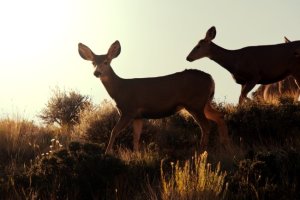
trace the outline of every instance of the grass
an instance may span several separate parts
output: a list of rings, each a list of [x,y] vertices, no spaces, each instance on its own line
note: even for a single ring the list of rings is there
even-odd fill
[[[32,122],[18,117],[0,119],[0,197],[6,199],[154,199],[288,199],[300,199],[300,178],[298,174],[300,167],[300,105],[296,102],[285,101],[277,104],[259,103],[249,103],[242,106],[237,106],[225,104],[215,105],[224,113],[232,142],[232,152],[225,152],[218,144],[218,138],[216,126],[212,123],[209,152],[199,153],[200,130],[192,118],[188,115],[175,115],[165,119],[145,121],[141,142],[141,152],[132,152],[132,127],[127,128],[116,142],[114,156],[105,156],[103,153],[108,141],[110,132],[118,117],[118,113],[108,101],[93,109],[82,111],[81,116],[81,122],[74,127],[74,132],[70,133],[56,127],[37,125]]]
[[[226,173],[221,171],[219,162],[215,170],[212,171],[211,164],[207,163],[207,158],[208,156],[207,151],[199,155],[195,154],[195,156],[191,161],[189,160],[184,162],[183,167],[178,160],[176,164],[172,163],[171,175],[168,179],[162,167],[161,169],[162,191],[162,200],[185,200],[220,199],[221,192],[225,195],[224,186],[226,191],[225,181]]]

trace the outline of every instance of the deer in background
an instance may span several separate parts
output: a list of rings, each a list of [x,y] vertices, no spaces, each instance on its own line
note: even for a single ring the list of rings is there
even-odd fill
[[[279,97],[284,96],[291,97],[294,101],[298,101],[300,96],[300,91],[295,81],[294,77],[290,76],[289,76],[283,80],[280,81],[272,84],[264,85],[259,86],[256,91],[252,93],[252,96],[254,100],[261,101],[271,102],[275,100],[279,99]]]
[[[229,71],[232,75],[236,82],[242,86],[239,99],[239,103],[241,103],[245,100],[250,98],[247,97],[248,92],[251,91],[256,84],[271,84],[279,81],[290,75],[291,75],[296,79],[298,88],[300,85],[300,61],[299,57],[300,53],[300,41],[296,41],[292,42],[273,45],[255,46],[251,46],[236,50],[228,50],[221,47],[212,42],[216,35],[216,27],[211,27],[207,32],[205,38],[199,41],[199,42],[193,49],[187,57],[187,60],[191,62],[204,57],[208,57]]]
[[[106,153],[112,154],[113,143],[120,132],[132,122],[133,126],[133,147],[136,152],[139,148],[139,141],[143,123],[142,119],[153,119],[166,117],[171,115],[184,108],[191,114],[198,124],[202,132],[201,141],[200,145],[203,150],[207,148],[210,128],[209,119],[217,123],[221,142],[225,146],[229,140],[227,127],[223,118],[223,114],[213,108],[211,102],[213,98],[215,86],[214,81],[210,75],[198,70],[187,70],[166,76],[147,78],[124,79],[115,74],[111,66],[111,61],[119,55],[121,51],[120,43],[116,40],[110,47],[106,55],[97,55],[92,52],[89,47],[79,43],[78,48],[80,56],[84,59],[92,62],[94,69],[94,75],[101,80],[108,93],[115,101],[120,114],[120,119],[112,130]]]
[[[264,85],[259,86],[257,90],[252,94],[254,100],[271,102],[272,100],[276,100],[281,96],[287,96],[292,97],[293,101],[298,101],[300,94],[300,90],[297,85],[295,78],[293,76],[289,76],[284,79],[278,82],[270,84]],[[291,42],[288,38],[284,37],[285,43],[287,43]],[[297,55],[297,51],[296,54],[294,55]]]

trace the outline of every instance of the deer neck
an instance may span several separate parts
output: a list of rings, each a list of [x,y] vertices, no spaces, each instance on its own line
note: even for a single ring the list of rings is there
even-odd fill
[[[116,74],[115,73],[111,67],[105,74],[100,77],[101,81],[109,94],[112,98],[116,100],[116,99],[118,96],[118,95],[122,90],[122,86],[121,81],[122,83],[122,78],[121,78]]]
[[[213,60],[220,65],[226,69],[231,73],[235,71],[235,69],[237,57],[233,50],[228,50],[221,47],[213,43],[212,42],[211,53],[210,59]]]

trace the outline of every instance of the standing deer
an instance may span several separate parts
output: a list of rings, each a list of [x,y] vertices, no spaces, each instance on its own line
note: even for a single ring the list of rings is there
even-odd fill
[[[120,119],[112,130],[106,153],[112,153],[113,144],[118,134],[133,121],[133,142],[134,150],[138,152],[139,146],[138,145],[143,124],[142,118],[150,119],[161,118],[169,116],[184,108],[193,116],[202,131],[201,142],[201,148],[206,149],[208,142],[210,128],[208,119],[216,122],[218,126],[221,143],[226,145],[228,141],[228,132],[227,127],[223,119],[223,115],[212,107],[211,103],[214,93],[214,81],[210,75],[198,70],[187,70],[166,76],[149,78],[124,79],[117,76],[110,65],[112,60],[120,54],[121,48],[120,44],[117,40],[111,46],[106,54],[102,55],[97,55],[92,52],[89,47],[79,43],[78,47],[80,56],[86,60],[92,61],[95,70],[94,75],[101,80],[108,93],[115,101],[120,114]]]
[[[293,76],[289,76],[284,79],[278,82],[266,85],[262,85],[258,87],[256,91],[252,94],[254,100],[256,100],[261,101],[261,100],[269,102],[275,99],[279,99],[282,96],[286,96],[291,97],[294,101],[298,101],[300,96],[300,90],[297,85]]]
[[[275,83],[264,85],[259,86],[258,88],[252,95],[255,100],[260,100],[269,101],[269,102],[275,99],[277,99],[281,96],[287,96],[292,97],[294,101],[298,101],[300,94],[300,90],[297,85],[295,78],[292,76],[287,76],[286,78],[282,80]],[[286,37],[284,37],[285,43],[287,43],[292,42]],[[294,55],[297,55],[297,51],[296,54]]]
[[[299,57],[300,53],[300,41],[296,41],[292,42],[273,45],[255,46],[251,46],[236,50],[228,50],[221,47],[212,42],[216,35],[216,27],[211,27],[207,32],[205,38],[199,41],[199,42],[193,49],[187,57],[187,60],[191,62],[204,57],[208,57],[229,71],[237,83],[242,85],[241,92],[239,99],[239,103],[242,103],[245,99],[249,99],[247,96],[248,92],[257,84],[270,84],[281,80],[290,75],[291,75],[296,79],[298,87],[300,86],[300,61]]]

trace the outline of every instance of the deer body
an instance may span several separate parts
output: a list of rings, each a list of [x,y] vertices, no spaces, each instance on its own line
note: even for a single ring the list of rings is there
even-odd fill
[[[114,99],[119,110],[124,111],[129,114],[134,118],[149,118],[154,119],[169,116],[184,107],[192,107],[194,103],[205,105],[205,100],[209,99],[214,89],[214,82],[210,75],[197,70],[185,70],[185,71],[166,76],[151,78],[129,79],[122,79],[122,83],[118,88],[118,94],[110,96]],[[192,82],[197,89],[190,87]],[[204,92],[207,88],[211,88],[211,91]],[[159,102],[159,105],[152,103],[154,102]],[[121,93],[120,91],[127,91]],[[108,87],[105,88],[109,91]],[[175,90],[171,88],[177,88]]]
[[[298,41],[273,45],[255,46],[251,46],[236,50],[227,50],[217,45],[211,41],[215,38],[216,32],[215,27],[213,27],[208,30],[205,38],[198,43],[188,56],[187,60],[191,62],[204,57],[208,57],[216,62],[230,72],[237,83],[242,85],[241,95],[239,100],[240,104],[247,97],[247,93],[257,84],[270,84],[281,80],[289,75],[293,75],[297,81],[299,86],[300,80],[300,61],[298,53],[300,46],[300,41]]]
[[[277,99],[282,96],[286,96],[293,97],[291,98],[295,101],[299,100],[300,90],[297,85],[295,78],[292,76],[287,76],[287,77],[280,81],[273,83],[265,85],[261,85],[252,95],[255,100],[263,100],[268,102],[269,101],[270,102]],[[288,38],[284,37],[285,41],[285,43],[289,43],[291,42]],[[293,52],[297,57],[297,51]]]
[[[111,60],[119,55],[121,49],[119,42],[117,41],[111,45],[106,55],[96,55],[86,46],[80,43],[79,46],[79,52],[82,58],[92,61],[95,68],[94,76],[100,78],[108,93],[115,101],[121,116],[118,122],[112,130],[106,153],[112,153],[112,149],[114,141],[117,135],[131,122],[133,123],[134,135],[133,142],[134,146],[134,150],[138,150],[138,144],[143,124],[142,119],[155,119],[169,116],[184,108],[190,112],[199,125],[202,131],[201,146],[205,149],[208,142],[209,124],[208,119],[215,121],[218,125],[220,136],[220,140],[224,143],[228,141],[228,134],[227,127],[223,119],[223,115],[219,112],[212,108],[211,103],[214,93],[214,81],[210,75],[198,70],[188,70],[165,76],[149,78],[123,79],[116,75],[110,65]]]

